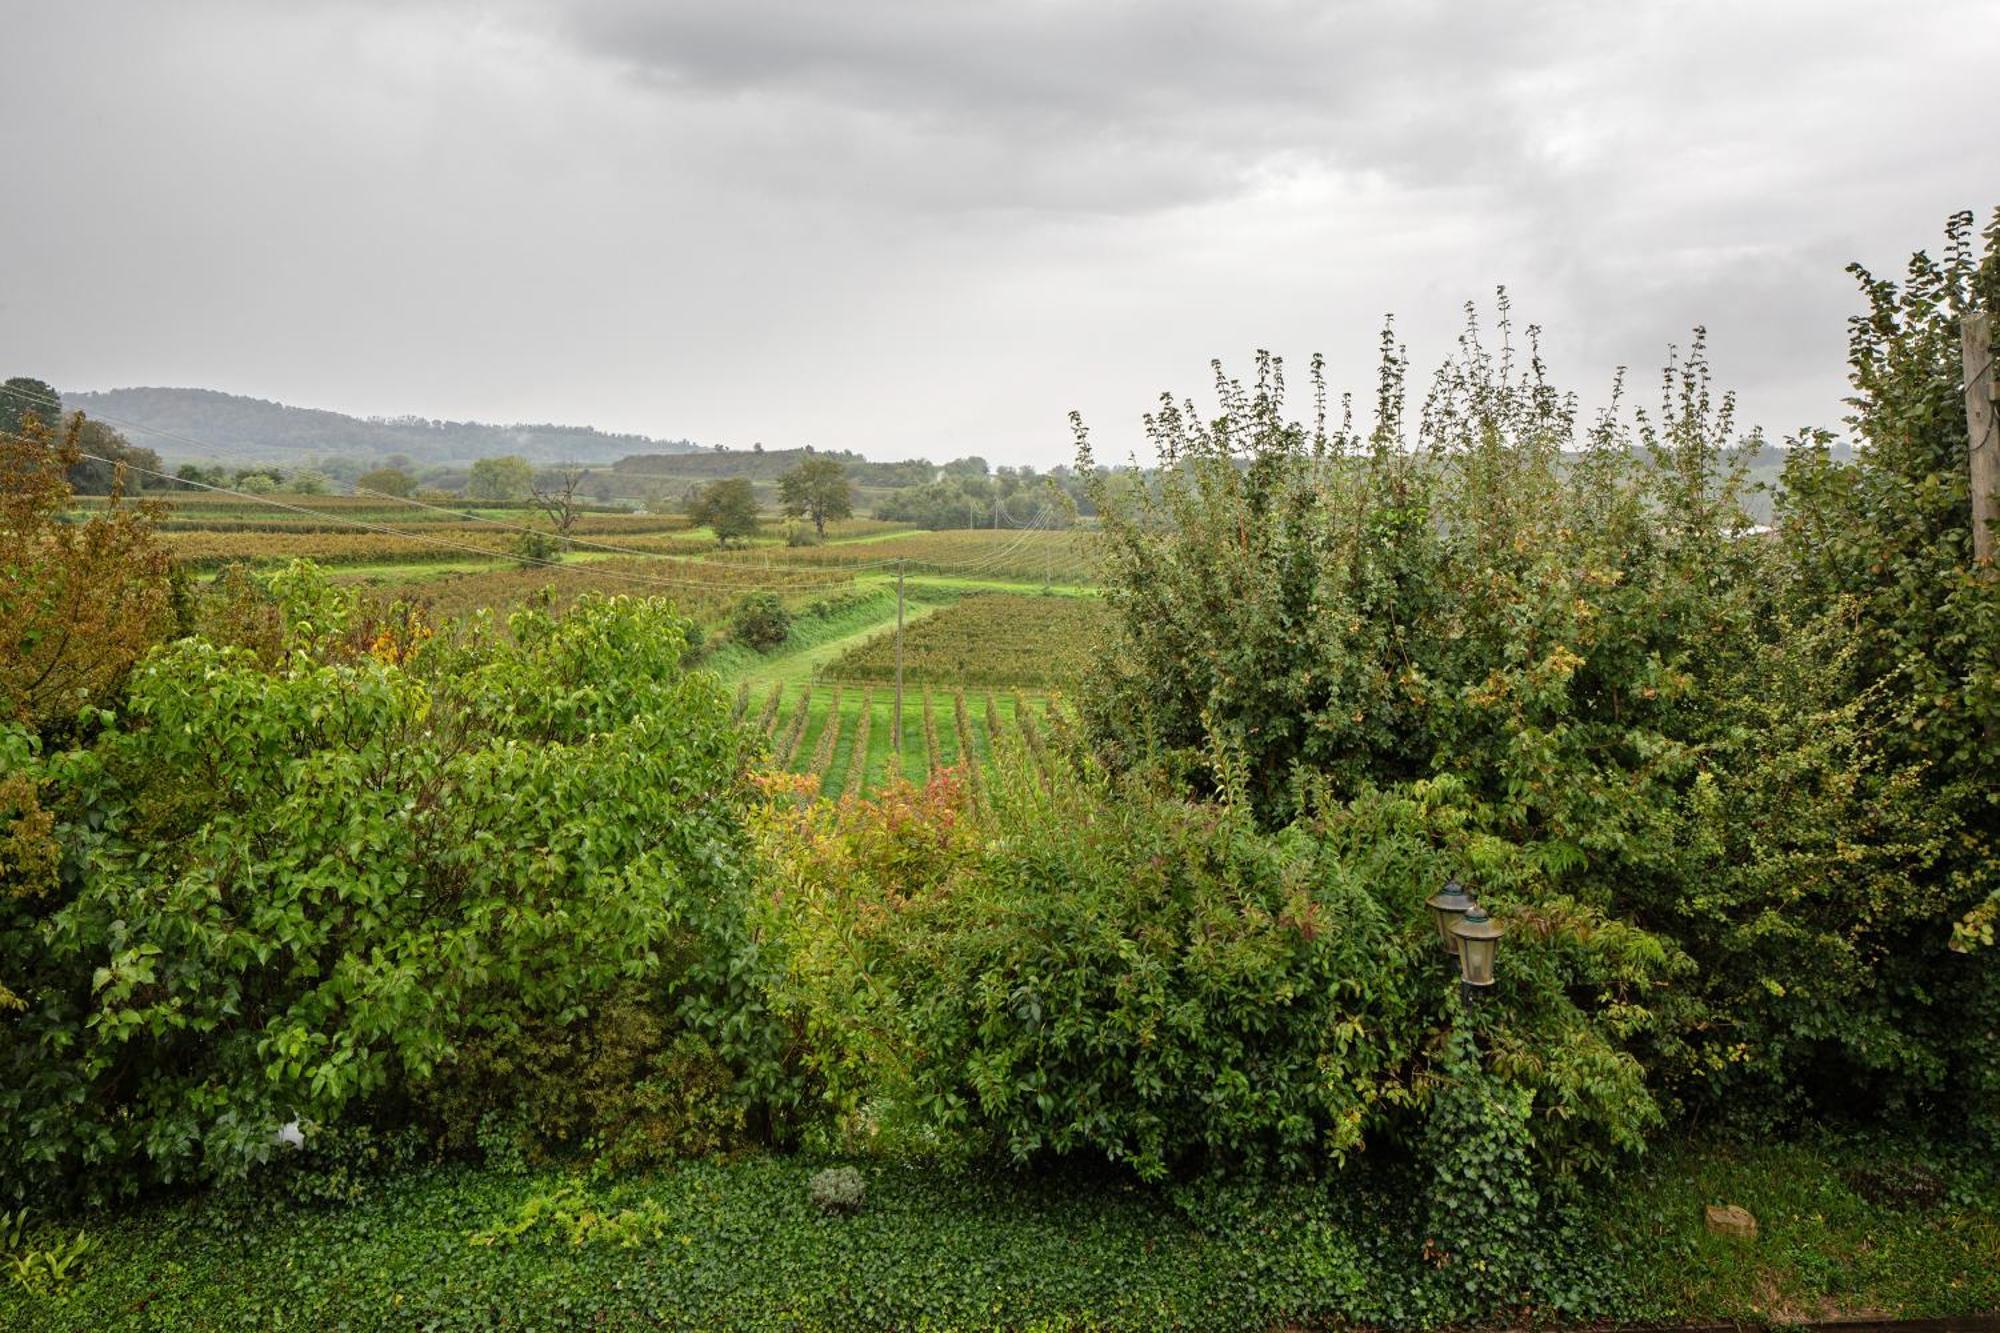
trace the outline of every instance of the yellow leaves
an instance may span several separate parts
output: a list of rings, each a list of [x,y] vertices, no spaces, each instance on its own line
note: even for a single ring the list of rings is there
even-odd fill
[[[433,637],[434,631],[418,611],[412,611],[405,624],[385,624],[372,639],[367,650],[370,657],[384,665],[398,666],[407,662],[423,644]]]
[[[1500,705],[1511,693],[1510,681],[1506,673],[1496,669],[1488,674],[1484,681],[1468,690],[1465,696],[1467,703],[1475,707],[1488,708]]]
[[[55,888],[60,849],[53,835],[54,815],[39,805],[39,786],[25,774],[15,772],[0,779],[0,885],[9,897],[24,898],[42,895]]]
[[[1567,681],[1586,660],[1566,645],[1559,645],[1542,661],[1541,670],[1546,673]]]

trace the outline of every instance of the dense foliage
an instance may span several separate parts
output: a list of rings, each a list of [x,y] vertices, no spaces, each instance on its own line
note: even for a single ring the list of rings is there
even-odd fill
[[[725,546],[732,540],[747,538],[756,534],[760,526],[756,502],[750,481],[744,478],[726,478],[708,484],[688,503],[687,515],[695,525],[708,528],[715,534],[717,544]]]
[[[1841,468],[1812,440],[1794,458],[1775,534],[1754,529],[1743,509],[1733,403],[1713,392],[1700,341],[1668,371],[1657,412],[1606,413],[1588,428],[1503,321],[1497,352],[1471,326],[1416,412],[1408,405],[1401,354],[1387,339],[1374,427],[1329,422],[1316,366],[1311,423],[1287,418],[1283,365],[1264,356],[1249,387],[1218,374],[1219,414],[1165,400],[1147,427],[1167,466],[1151,489],[1101,488],[1102,550],[1116,620],[1097,685],[1084,699],[1091,736],[1116,767],[1162,773],[1200,793],[1241,797],[1267,827],[1366,825],[1383,802],[1426,805],[1429,843],[1520,931],[1582,911],[1674,981],[1635,988],[1620,1018],[1665,1109],[1706,1103],[1765,1123],[1810,1105],[1850,1113],[1896,1108],[1995,1125],[2000,987],[1991,959],[1961,951],[1988,938],[2000,861],[1993,741],[2000,718],[2000,583],[1970,565],[1956,312],[1993,284],[1994,254],[1975,266],[1961,219],[1945,265],[1919,257],[1904,288],[1864,279],[1872,310],[1854,326],[1857,461]],[[1493,1050],[1492,1069],[1529,1088],[1562,1048]],[[1511,960],[1498,999],[1515,1009],[1528,979]],[[1537,1089],[1533,1115],[1569,1115]]]
[[[153,655],[87,747],[40,753],[32,735],[9,734],[10,756],[40,792],[61,857],[54,883],[0,900],[0,956],[23,1009],[8,1019],[0,1052],[0,1121],[14,1150],[0,1173],[10,1194],[81,1185],[96,1193],[162,1180],[227,1178],[274,1153],[274,1131],[288,1121],[330,1127],[366,1108],[435,1107],[446,1138],[536,1142],[540,1137],[714,1141],[690,1116],[741,1112],[679,1104],[691,1081],[731,1082],[724,1056],[742,1050],[741,1001],[712,1009],[742,983],[732,976],[742,896],[741,743],[713,682],[680,670],[685,624],[661,603],[585,597],[560,621],[535,612],[452,641],[408,632],[408,622],[355,625],[347,601],[306,566],[270,583],[283,631],[276,653],[191,637]],[[624,1095],[546,1115],[547,1101],[609,1057],[623,1070]]]
[[[976,471],[946,469],[921,484],[895,490],[875,501],[873,511],[878,518],[901,520],[932,530],[987,527],[1068,526],[1074,513],[1091,514],[1091,502],[1079,479],[1065,467],[1039,477],[1032,467],[1000,467],[989,477],[982,468]]]
[[[760,591],[749,594],[738,604],[730,622],[733,639],[757,651],[768,651],[784,643],[790,631],[791,616],[782,599],[774,592]]]
[[[64,508],[70,496],[68,473],[79,459],[83,422],[75,416],[59,436],[30,411],[18,430],[0,433],[0,723],[14,721],[32,730],[65,729],[83,709],[109,702],[138,657],[175,623],[167,560],[153,529],[157,511],[114,497],[82,522],[65,522]]]
[[[809,519],[818,538],[825,539],[827,522],[853,517],[853,484],[841,462],[829,456],[815,455],[804,459],[779,476],[778,491],[783,512],[788,517]]]

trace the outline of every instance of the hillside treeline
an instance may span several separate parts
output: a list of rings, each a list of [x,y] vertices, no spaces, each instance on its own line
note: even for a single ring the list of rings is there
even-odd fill
[[[673,453],[697,449],[693,442],[600,431],[594,428],[548,424],[497,424],[416,417],[359,417],[205,389],[143,387],[94,392],[65,392],[65,408],[119,420],[137,443],[184,460],[197,453],[237,461],[267,463],[292,456],[353,457],[366,466],[369,460],[402,454],[422,465],[464,461],[514,453],[534,462],[605,462],[634,452]]]

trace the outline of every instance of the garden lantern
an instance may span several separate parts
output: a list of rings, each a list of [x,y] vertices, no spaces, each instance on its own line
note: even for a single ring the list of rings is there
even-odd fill
[[[1492,921],[1476,903],[1462,917],[1453,923],[1452,930],[1458,940],[1461,978],[1466,987],[1483,989],[1492,986],[1494,981],[1494,966],[1498,940],[1505,932],[1504,927]]]
[[[1459,943],[1453,931],[1454,924],[1475,906],[1470,894],[1452,877],[1441,891],[1426,900],[1427,906],[1432,910],[1442,949],[1455,954],[1459,953]]]

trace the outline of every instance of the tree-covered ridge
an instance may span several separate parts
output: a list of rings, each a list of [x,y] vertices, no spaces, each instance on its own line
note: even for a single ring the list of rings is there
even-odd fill
[[[410,417],[362,418],[328,410],[298,407],[247,396],[196,388],[137,387],[100,391],[63,391],[64,407],[119,421],[134,442],[182,459],[210,450],[231,458],[281,459],[297,450],[330,455],[383,456],[401,454],[423,463],[462,462],[493,455],[517,454],[535,462],[607,462],[638,451],[670,455],[697,450],[693,442],[600,431],[591,427],[545,424],[495,424]]]

